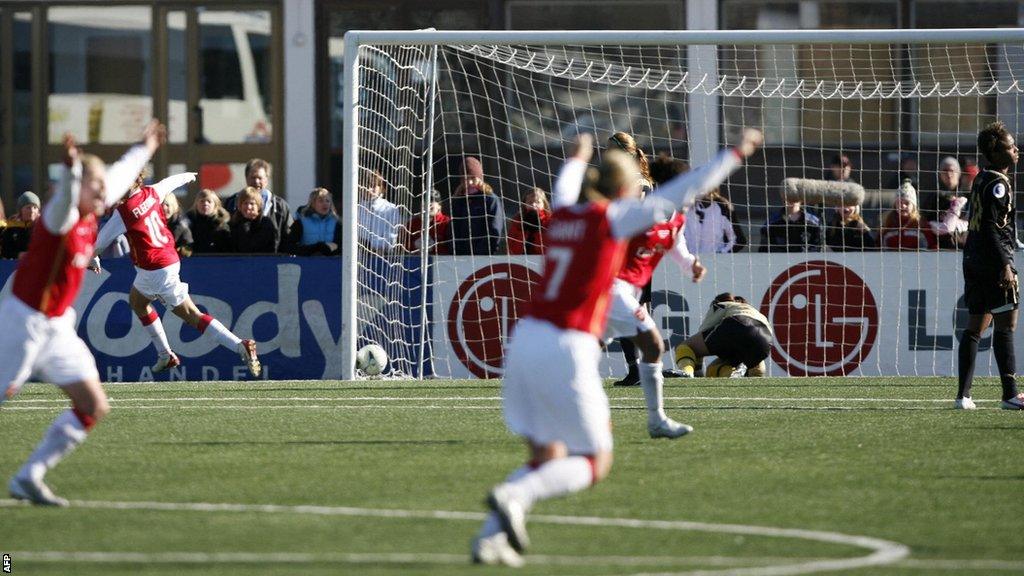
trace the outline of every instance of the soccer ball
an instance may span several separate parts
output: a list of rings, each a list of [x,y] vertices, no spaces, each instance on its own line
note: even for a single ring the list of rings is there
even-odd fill
[[[356,358],[356,367],[361,371],[368,376],[374,376],[380,374],[386,367],[388,360],[388,356],[386,352],[380,345],[374,344],[368,344],[360,349],[357,353]]]

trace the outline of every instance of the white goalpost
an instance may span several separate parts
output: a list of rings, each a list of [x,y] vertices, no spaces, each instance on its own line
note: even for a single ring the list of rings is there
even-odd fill
[[[364,344],[379,343],[389,355],[391,374],[407,378],[500,376],[504,341],[527,305],[543,259],[543,216],[532,210],[537,188],[547,192],[576,133],[587,130],[598,138],[596,162],[613,132],[632,134],[657,174],[671,168],[671,158],[698,165],[749,125],[765,130],[766,147],[723,186],[718,197],[704,201],[687,214],[687,239],[709,270],[706,280],[694,285],[670,261],[660,265],[652,283],[651,311],[666,341],[665,368],[672,367],[671,349],[696,329],[715,294],[728,291],[745,297],[770,318],[777,338],[769,362],[769,375],[954,375],[957,339],[965,324],[959,251],[969,215],[962,209],[974,169],[985,168],[975,145],[978,129],[1000,119],[1018,136],[1024,131],[1024,29],[940,30],[669,31],[352,31],[345,35],[342,327],[342,379],[356,378],[355,351]],[[605,376],[621,374],[625,366],[614,342],[601,365]],[[983,374],[996,370],[982,355],[978,369]]]

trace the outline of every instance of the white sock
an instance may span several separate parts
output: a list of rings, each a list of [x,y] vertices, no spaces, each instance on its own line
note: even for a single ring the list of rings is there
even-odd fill
[[[649,423],[655,423],[660,422],[667,418],[664,410],[662,365],[659,363],[651,363],[639,362],[639,374],[641,386],[644,394]]]
[[[66,456],[85,440],[87,433],[85,427],[71,409],[63,412],[55,419],[39,444],[23,466],[16,475],[23,478],[30,478],[36,481],[42,480],[46,473],[55,466]]]
[[[497,516],[494,512],[490,512],[486,517],[483,525],[478,533],[479,538],[487,538],[502,531],[501,523]],[[518,480],[535,469],[528,465],[523,465],[515,470],[506,478],[505,482],[510,483]]]
[[[217,319],[212,319],[207,327],[207,330],[212,330],[219,343],[232,350],[238,350],[238,347],[242,340],[231,332]]]
[[[518,500],[529,510],[536,502],[580,491],[590,486],[593,482],[593,472],[590,461],[582,456],[570,456],[549,461],[515,481],[506,484],[513,491]]]
[[[163,356],[170,356],[171,350],[161,319],[157,316],[151,323],[143,325],[157,349],[159,354]]]

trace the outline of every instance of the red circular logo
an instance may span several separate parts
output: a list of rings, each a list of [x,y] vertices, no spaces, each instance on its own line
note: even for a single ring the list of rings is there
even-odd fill
[[[845,375],[855,370],[869,354],[876,340],[878,329],[878,313],[875,300],[869,288],[857,274],[842,265],[826,261],[809,261],[791,267],[776,278],[762,300],[761,311],[771,322],[776,340],[772,349],[773,360],[793,376],[828,376]]]
[[[457,358],[476,376],[482,378],[501,377],[505,339],[519,318],[519,313],[529,301],[532,284],[540,281],[540,275],[523,265],[503,263],[487,266],[478,270],[463,281],[452,300],[448,313],[448,337]]]

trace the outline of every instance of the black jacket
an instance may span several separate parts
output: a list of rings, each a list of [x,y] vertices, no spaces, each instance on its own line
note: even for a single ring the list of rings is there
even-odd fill
[[[505,215],[501,200],[498,196],[491,194],[476,193],[452,198],[450,202],[450,233],[454,255],[487,255],[498,254],[504,239],[504,232]]]
[[[231,238],[229,223],[230,217],[226,210],[221,208],[213,216],[203,216],[193,210],[186,213],[192,236],[192,242],[193,254],[216,253],[230,252]]]
[[[271,192],[270,197],[271,206],[269,212],[266,213],[268,218],[272,220],[279,231],[279,238],[278,242],[282,251],[289,251],[292,237],[291,232],[291,228],[294,222],[293,216],[288,204],[283,198]],[[225,200],[224,207],[230,215],[234,215],[236,210],[238,194],[237,194]]]
[[[231,250],[238,253],[277,253],[280,241],[280,233],[272,220],[262,215],[257,220],[249,220],[236,216],[230,224],[231,238]]]

